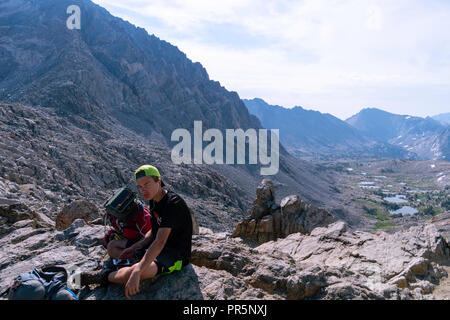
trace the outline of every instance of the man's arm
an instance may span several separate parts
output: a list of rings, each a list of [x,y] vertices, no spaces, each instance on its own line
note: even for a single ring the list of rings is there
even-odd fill
[[[169,235],[171,231],[171,228],[166,227],[159,229],[155,239],[149,248],[140,262],[131,266],[131,273],[126,284],[125,289],[125,296],[129,299],[130,295],[133,295],[139,293],[139,283],[142,272],[144,268],[150,265],[163,249]]]
[[[137,242],[133,245],[131,247],[136,250],[141,249],[145,247],[150,243],[152,235],[152,231],[151,229],[145,234],[144,238]]]
[[[128,248],[124,249],[121,254],[119,258],[131,258],[136,250],[146,247],[150,243],[152,235],[151,230],[150,230],[145,234],[144,238],[134,244]]]
[[[171,228],[160,228],[157,233],[155,239],[152,243],[147,251],[141,261],[134,266],[136,271],[140,272],[145,266],[149,266],[155,259],[160,253],[164,247],[171,231]]]

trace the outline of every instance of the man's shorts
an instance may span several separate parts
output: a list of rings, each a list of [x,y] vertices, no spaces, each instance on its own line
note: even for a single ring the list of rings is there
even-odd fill
[[[186,264],[185,262],[184,265],[182,259],[177,258],[177,254],[170,249],[164,248],[161,252],[155,259],[154,261],[158,268],[156,276],[173,273],[172,272],[181,270]],[[140,261],[146,252],[145,248],[137,251],[137,257]]]
[[[174,257],[176,256],[172,254],[171,254],[169,250],[164,250],[163,248],[163,250],[157,257],[154,261],[158,268],[157,276],[158,275],[167,274],[173,273],[172,272],[181,270],[183,266],[182,260]]]

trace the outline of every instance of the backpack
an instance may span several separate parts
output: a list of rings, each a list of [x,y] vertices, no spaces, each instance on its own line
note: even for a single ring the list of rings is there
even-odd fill
[[[150,215],[145,207],[137,198],[137,194],[127,187],[123,187],[116,192],[113,196],[104,203],[106,213],[104,216],[104,229],[105,233],[104,240],[105,245],[108,245],[109,241],[113,239],[136,239],[144,237],[147,230],[151,229]],[[139,223],[140,215],[143,210],[144,212],[144,224],[140,228]],[[107,231],[107,226],[113,227]]]
[[[36,268],[29,272],[23,273],[14,279],[10,287],[6,290],[4,294],[8,293],[8,300],[78,300],[78,298],[72,291],[67,288],[67,281],[68,275],[66,270],[62,267],[61,267],[51,265],[40,268]]]

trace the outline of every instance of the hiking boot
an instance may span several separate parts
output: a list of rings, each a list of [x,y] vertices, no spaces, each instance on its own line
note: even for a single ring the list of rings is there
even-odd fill
[[[108,268],[109,269],[104,269],[92,271],[85,271],[81,272],[80,277],[80,283],[81,287],[92,284],[96,284],[105,285],[108,283],[108,274],[114,271]]]

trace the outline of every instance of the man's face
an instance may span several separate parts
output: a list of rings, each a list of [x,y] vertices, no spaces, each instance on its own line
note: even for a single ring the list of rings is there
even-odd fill
[[[148,176],[137,178],[136,182],[140,192],[146,200],[152,200],[157,193],[159,189],[158,186],[159,182],[155,182],[152,177]]]

